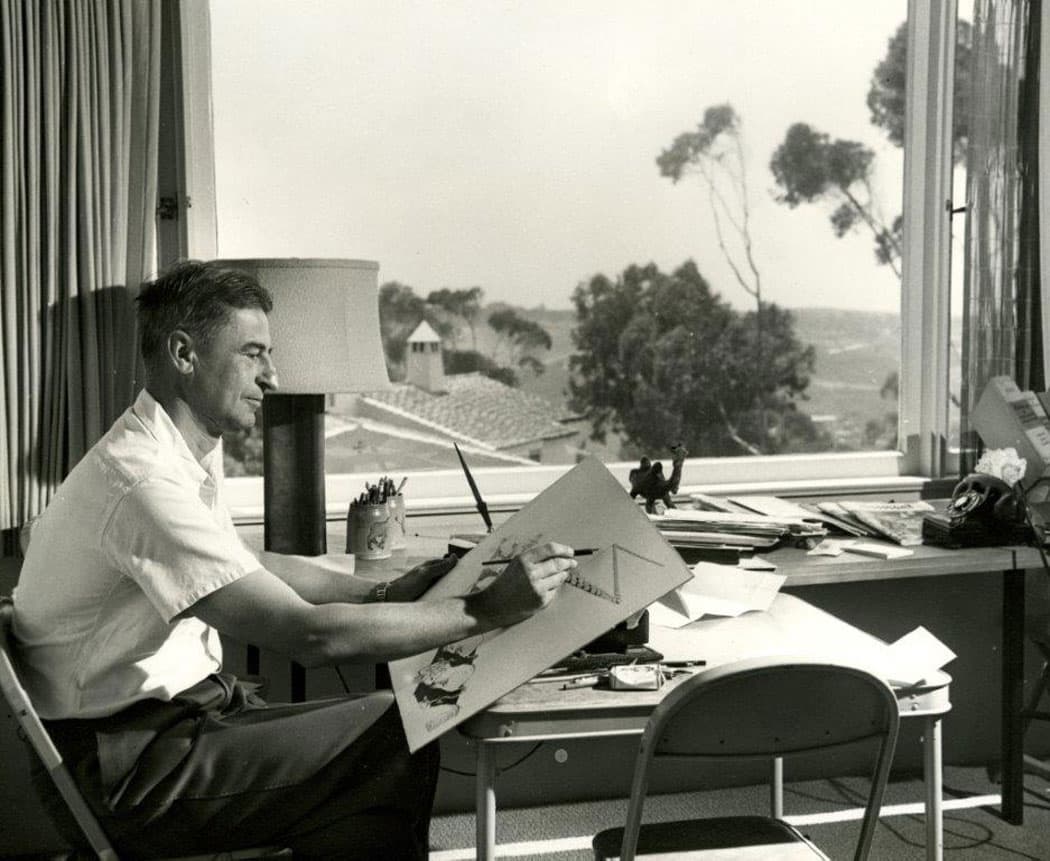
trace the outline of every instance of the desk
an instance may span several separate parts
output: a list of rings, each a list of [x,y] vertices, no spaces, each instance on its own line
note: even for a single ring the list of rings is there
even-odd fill
[[[891,560],[878,560],[846,553],[838,557],[814,557],[799,549],[783,548],[768,555],[778,565],[778,573],[787,574],[786,587],[880,580],[1000,572],[1003,579],[1000,719],[1001,737],[1001,813],[1004,820],[1012,824],[1023,824],[1023,746],[1024,724],[1021,714],[1024,707],[1025,587],[1025,568],[1042,567],[1038,551],[1028,547],[1003,547],[948,549],[919,545],[912,556]]]
[[[674,685],[669,683],[661,691],[621,692],[587,689],[562,691],[550,684],[526,684],[499,700],[493,706],[462,724],[459,731],[477,742],[476,795],[477,858],[486,861],[495,857],[496,834],[495,749],[502,744],[617,735],[640,735],[653,709]],[[690,647],[706,657],[708,667],[743,658],[780,654],[828,656],[828,642],[834,643],[836,657],[851,656],[862,663],[873,662],[881,644],[878,640],[793,596],[779,594],[768,612],[747,614],[736,618],[707,618],[678,631],[653,627],[651,645],[671,655],[688,638]],[[902,718],[923,718],[926,722],[923,757],[926,803],[927,858],[940,861],[943,852],[941,740],[940,719],[950,708],[948,689],[950,677],[939,672],[924,684],[897,691]],[[772,804],[774,815],[782,813],[779,771],[775,771]]]

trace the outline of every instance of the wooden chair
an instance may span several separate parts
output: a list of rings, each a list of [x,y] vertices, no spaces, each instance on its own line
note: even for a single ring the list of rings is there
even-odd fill
[[[103,861],[119,858],[100,824],[78,788],[22,685],[17,672],[11,641],[13,606],[9,598],[0,597],[0,687],[10,712],[50,776],[92,851]],[[180,857],[171,861],[204,861],[208,859],[248,859],[292,856],[290,850],[277,847],[262,847]]]
[[[675,852],[689,858],[826,859],[826,855],[797,830],[779,818],[756,816],[725,817],[641,824],[644,802],[655,761],[673,758],[710,762],[787,757],[867,742],[876,749],[872,780],[854,858],[863,859],[868,856],[887,781],[898,734],[899,714],[896,697],[887,683],[862,669],[806,658],[773,657],[743,660],[698,673],[671,691],[649,718],[637,756],[625,827],[609,828],[596,835],[592,843],[596,859],[631,858]]]

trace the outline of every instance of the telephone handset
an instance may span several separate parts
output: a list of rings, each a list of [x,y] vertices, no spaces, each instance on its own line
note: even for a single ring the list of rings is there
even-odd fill
[[[1020,498],[1006,482],[994,476],[974,472],[956,485],[946,512],[954,526],[964,523],[979,522],[986,526],[1008,526],[1024,522],[1024,513]]]

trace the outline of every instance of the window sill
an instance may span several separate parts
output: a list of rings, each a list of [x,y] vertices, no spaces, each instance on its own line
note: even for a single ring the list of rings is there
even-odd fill
[[[721,496],[751,494],[809,497],[853,495],[893,495],[917,498],[928,481],[927,477],[901,474],[903,456],[898,452],[869,452],[861,453],[699,459],[686,460],[679,495],[707,493]],[[516,511],[570,469],[571,465],[513,469],[488,468],[473,471],[477,483],[491,511]],[[407,511],[411,515],[453,514],[473,512],[476,506],[460,470],[441,470],[409,474],[405,490]],[[226,481],[226,500],[238,525],[263,522],[263,487],[261,478],[231,478]],[[329,475],[326,480],[326,515],[330,521],[344,518],[349,501],[357,496],[367,482],[376,482],[379,476],[368,474]],[[626,489],[629,485],[628,474],[635,463],[608,464],[610,470]]]

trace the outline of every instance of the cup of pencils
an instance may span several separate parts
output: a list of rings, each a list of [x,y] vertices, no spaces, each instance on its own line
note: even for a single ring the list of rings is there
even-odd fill
[[[390,510],[388,502],[379,485],[366,484],[366,490],[350,503],[347,516],[347,531],[346,552],[353,554],[356,558],[366,560],[387,559],[393,554],[389,538]]]

